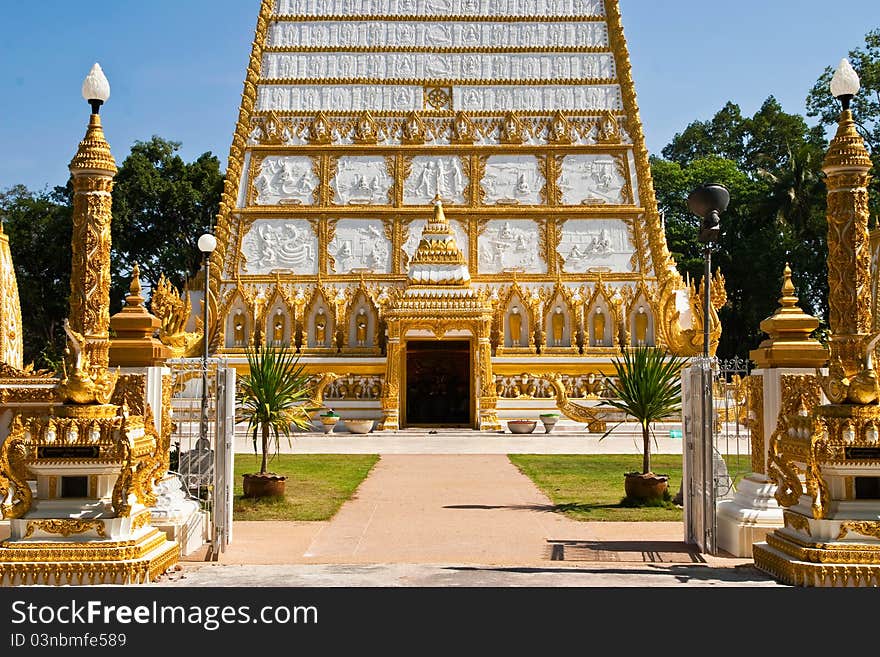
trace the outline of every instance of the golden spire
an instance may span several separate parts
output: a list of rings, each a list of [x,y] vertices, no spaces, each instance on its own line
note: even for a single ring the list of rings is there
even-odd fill
[[[750,357],[761,368],[786,366],[791,367],[822,367],[828,359],[828,349],[810,336],[820,324],[818,319],[805,313],[798,305],[798,299],[792,279],[792,272],[787,262],[784,270],[779,306],[774,314],[761,322],[759,328],[770,336],[760,344],[759,348],[750,352]]]
[[[135,263],[133,267],[130,293],[126,298],[126,306],[109,320],[113,337],[110,341],[109,359],[111,367],[151,367],[162,363],[170,357],[170,350],[153,336],[161,326],[161,320],[145,309],[140,278],[139,264]]]
[[[410,263],[409,280],[412,285],[470,285],[470,274],[463,254],[458,246],[453,232],[445,215],[442,203],[438,195],[434,200],[433,217],[425,225],[419,245]]]
[[[106,172],[113,174],[117,173],[117,167],[104,134],[99,114],[92,113],[85,137],[80,143],[77,152],[69,166],[71,170]]]

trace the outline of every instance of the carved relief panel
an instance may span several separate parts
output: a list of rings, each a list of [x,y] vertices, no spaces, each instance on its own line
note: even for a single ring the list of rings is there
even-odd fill
[[[391,273],[391,243],[386,234],[383,222],[379,220],[341,220],[335,223],[334,236],[327,248],[328,255],[332,256],[333,274],[349,274],[356,270],[369,270],[376,273]]]
[[[632,197],[625,172],[625,163],[624,159],[603,155],[569,155],[562,159],[558,181],[562,205],[617,205],[631,203]]]
[[[256,220],[243,238],[241,249],[245,259],[241,266],[242,273],[250,275],[263,275],[278,271],[290,272],[301,275],[315,275],[318,270],[318,248],[317,237],[311,223],[304,219],[287,219],[283,220]]]
[[[599,111],[618,111],[623,109],[620,85],[585,85],[546,85],[529,87],[508,85],[500,86],[467,86],[461,85],[453,87],[453,107],[455,111],[466,111],[470,112],[485,111],[551,112],[558,110],[583,112],[588,110]],[[266,106],[266,110],[279,108]]]
[[[535,156],[498,155],[489,157],[486,163],[484,175],[481,184],[484,194],[484,205],[538,205],[543,203],[543,190],[545,186],[545,178],[543,172],[543,163]]]
[[[579,219],[566,221],[560,228],[560,240],[557,252],[562,259],[564,273],[585,273],[595,267],[607,267],[614,271],[629,271],[631,259],[635,251],[630,240],[629,228],[626,223],[620,220],[600,220]]]
[[[521,271],[531,273],[547,273],[547,266],[542,254],[539,226],[532,220],[493,220],[488,222],[481,234],[478,242],[480,274],[497,274],[506,271]]]
[[[383,156],[340,157],[337,164],[337,174],[331,183],[331,187],[335,194],[333,203],[337,205],[387,205],[391,202],[389,193],[393,185],[393,177],[389,175],[386,160]]]
[[[452,156],[419,156],[412,159],[411,172],[404,185],[404,205],[430,205],[438,195],[446,205],[460,205],[466,203],[466,195],[469,184],[469,178],[466,174],[460,157]]]
[[[603,0],[394,0],[275,0],[275,14],[284,15],[330,16],[385,15],[416,16],[444,16],[455,13],[471,16],[483,14],[521,16],[537,15],[588,16],[605,16]]]
[[[253,182],[254,194],[254,204],[259,205],[312,205],[316,203],[316,195],[320,181],[315,173],[313,161],[308,156],[290,157],[270,156],[263,159]]]
[[[423,219],[411,221],[408,226],[407,238],[402,247],[402,251],[406,257],[406,261],[404,265],[413,257],[418,247],[424,227],[427,221]],[[469,261],[469,247],[470,241],[467,230],[459,220],[449,219],[449,223],[455,237],[457,244],[465,259],[466,263]]]

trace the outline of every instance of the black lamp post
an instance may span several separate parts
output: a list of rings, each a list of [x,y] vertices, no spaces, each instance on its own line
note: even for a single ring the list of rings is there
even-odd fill
[[[210,257],[217,245],[216,239],[213,235],[206,233],[199,238],[198,247],[203,256],[204,286],[203,315],[203,337],[201,415],[200,426],[200,448],[207,448],[208,419],[207,406],[208,383],[207,368],[207,363],[209,352],[209,292],[210,270]]]
[[[704,264],[703,335],[703,356],[701,365],[702,405],[702,422],[701,431],[703,450],[702,479],[703,501],[703,548],[707,554],[716,554],[716,531],[713,430],[712,365],[710,357],[711,271],[711,251],[713,243],[717,243],[720,236],[720,215],[727,209],[730,199],[729,191],[723,185],[712,183],[697,188],[688,196],[688,209],[702,220],[698,239],[703,244]]]

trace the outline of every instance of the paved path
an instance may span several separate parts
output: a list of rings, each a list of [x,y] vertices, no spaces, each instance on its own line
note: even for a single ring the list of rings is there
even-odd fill
[[[549,499],[503,455],[393,455],[384,455],[368,478],[331,521],[318,523],[236,522],[234,540],[217,565],[188,561],[180,571],[162,579],[160,586],[571,586],[776,585],[746,560],[695,554],[683,541],[683,523],[594,523],[573,521],[553,511]]]

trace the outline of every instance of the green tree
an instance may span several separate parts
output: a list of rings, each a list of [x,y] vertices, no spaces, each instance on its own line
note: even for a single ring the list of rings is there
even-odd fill
[[[722,217],[722,237],[713,254],[713,266],[720,267],[727,281],[728,303],[720,312],[723,329],[718,354],[723,357],[745,356],[764,338],[758,324],[776,308],[779,291],[778,282],[785,261],[792,265],[804,309],[822,317],[825,312],[827,292],[825,200],[821,174],[821,161],[826,145],[822,128],[808,126],[803,116],[786,113],[773,97],[769,97],[752,117],[744,117],[737,105],[728,102],[710,121],[692,123],[663,150],[664,158],[652,158],[652,169],[659,207],[664,215],[668,245],[683,276],[700,279],[703,274],[703,251],[697,239],[699,220],[687,209],[687,197],[694,188],[711,181],[726,185],[731,193],[731,205]]]
[[[112,232],[114,265],[111,292],[111,308],[121,305],[128,290],[131,268],[136,261],[140,266],[142,282],[152,287],[163,273],[179,288],[200,269],[201,257],[196,244],[200,235],[210,229],[218,212],[224,180],[217,157],[207,152],[188,164],[178,154],[181,144],[155,136],[147,142],[136,141],[128,157],[123,162],[117,175],[113,196],[113,217]]]
[[[218,211],[223,182],[218,159],[209,152],[187,164],[177,153],[180,143],[154,137],[148,142],[136,142],[117,173],[113,212],[111,264],[111,314],[120,310],[129,286],[132,266],[139,263],[145,285],[153,285],[164,272],[178,288],[199,269],[201,256],[197,248],[198,236],[211,227]],[[62,325],[69,312],[72,218],[72,185],[34,193],[21,185],[0,191],[0,210],[9,239],[21,297],[25,362],[34,362],[37,367],[53,367],[62,357],[64,341]]]
[[[876,225],[877,219],[880,214],[880,155],[880,28],[876,28],[866,33],[864,46],[855,48],[848,53],[848,59],[860,77],[861,89],[852,104],[853,115],[858,129],[865,141],[874,163],[874,176],[869,188],[872,225]],[[817,117],[823,127],[833,130],[837,124],[841,110],[839,102],[831,95],[830,82],[836,67],[829,66],[825,69],[806,98],[807,116]]]
[[[25,363],[34,363],[37,368],[55,368],[62,356],[64,343],[63,322],[69,311],[71,257],[70,242],[72,223],[71,187],[62,187],[36,192],[30,191],[23,186],[18,185],[0,192],[0,211],[9,240],[17,281],[22,311],[23,333],[23,354]]]

